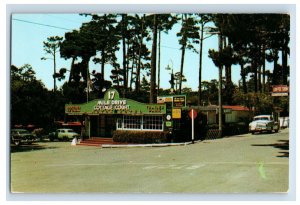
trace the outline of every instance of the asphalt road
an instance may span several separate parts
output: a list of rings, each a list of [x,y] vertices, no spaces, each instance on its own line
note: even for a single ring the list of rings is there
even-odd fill
[[[71,146],[69,142],[42,142],[28,146],[24,146],[19,148],[11,147],[11,192],[16,193],[22,192],[29,193],[146,193],[239,193],[284,192],[288,191],[289,171],[289,133],[287,128],[278,133],[253,135],[249,134],[213,140],[209,140],[184,146],[160,147],[118,148],[99,148],[93,147]]]

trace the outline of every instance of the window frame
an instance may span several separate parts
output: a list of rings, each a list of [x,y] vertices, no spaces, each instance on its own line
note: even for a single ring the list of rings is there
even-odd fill
[[[116,122],[116,130],[125,130],[142,131],[163,131],[164,129],[164,119],[162,115],[140,115],[136,116],[128,115],[123,115],[122,117],[117,119]],[[154,123],[155,128],[156,127],[158,126],[162,128],[160,129],[145,129],[144,126],[144,117],[157,117],[161,118],[159,120],[161,123],[159,125]],[[140,128],[126,128],[124,127],[125,123],[125,118],[128,117],[128,118],[135,117],[140,117]],[[154,122],[156,121],[158,120],[154,120]]]

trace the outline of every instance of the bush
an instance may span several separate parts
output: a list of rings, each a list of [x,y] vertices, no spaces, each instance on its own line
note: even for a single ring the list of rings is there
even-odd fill
[[[167,134],[169,133],[165,132],[143,131],[129,131],[117,130],[113,132],[113,140],[116,142],[136,143],[148,144],[153,143],[163,143],[167,142]]]

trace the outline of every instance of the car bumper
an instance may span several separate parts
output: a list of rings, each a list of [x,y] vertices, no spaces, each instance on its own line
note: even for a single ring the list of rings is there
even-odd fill
[[[271,131],[272,130],[271,127],[257,127],[255,128],[254,129],[252,128],[249,129],[250,132],[261,131]]]

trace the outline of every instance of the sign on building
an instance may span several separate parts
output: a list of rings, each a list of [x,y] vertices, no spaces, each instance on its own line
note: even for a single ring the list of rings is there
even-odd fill
[[[173,108],[172,111],[172,118],[175,119],[181,119],[181,109],[179,108]]]
[[[186,105],[186,96],[174,96],[173,99],[173,107],[185,107]]]
[[[172,103],[173,108],[174,107],[183,108],[181,107],[186,107],[186,95],[173,95],[171,96],[158,96],[157,99],[157,103],[160,104],[167,103],[165,104],[169,103]]]
[[[286,85],[276,85],[272,87],[272,91],[271,95],[274,96],[288,96],[289,94],[289,87]]]

